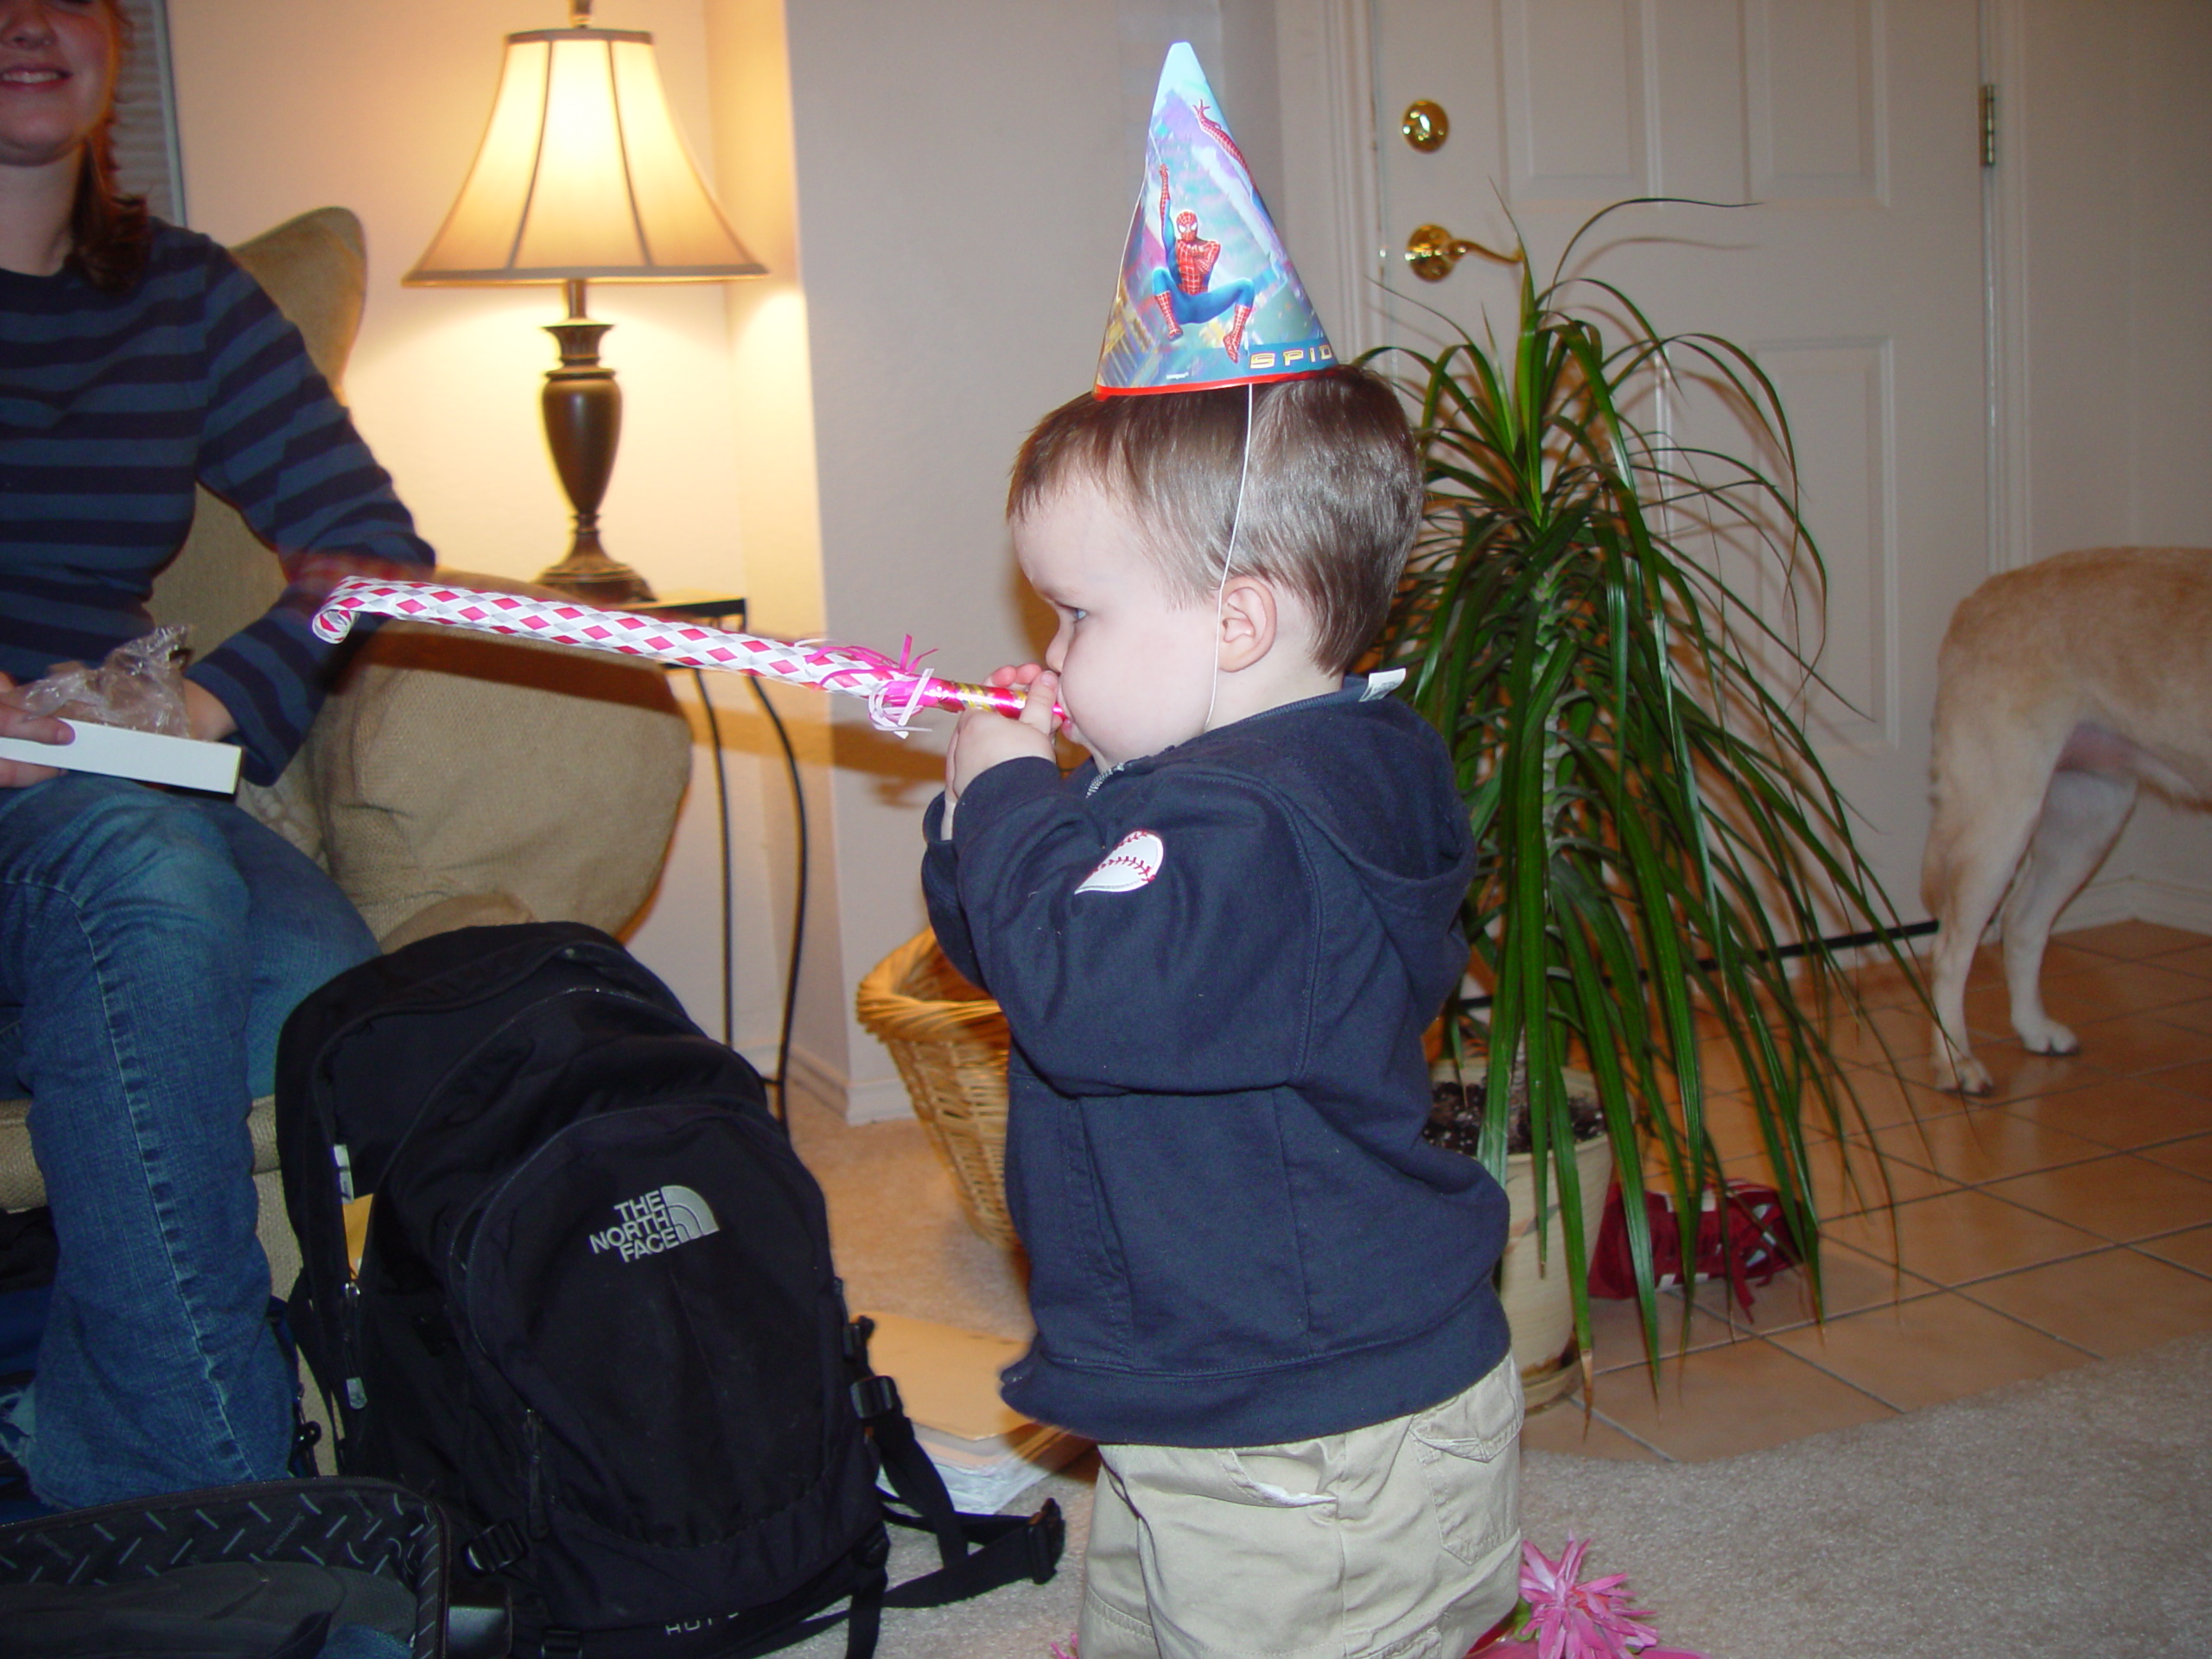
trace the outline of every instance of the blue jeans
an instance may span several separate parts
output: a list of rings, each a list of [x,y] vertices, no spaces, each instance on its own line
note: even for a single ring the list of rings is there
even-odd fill
[[[16,1081],[32,1099],[29,1128],[61,1247],[49,1323],[41,1344],[24,1460],[39,1497],[63,1508],[284,1475],[289,1450],[291,1378],[265,1317],[270,1268],[257,1241],[247,1114],[252,1098],[271,1090],[277,1037],[285,1016],[305,994],[376,950],[358,913],[311,861],[225,798],[171,793],[92,774],[70,773],[27,788],[0,790],[0,1085]]]

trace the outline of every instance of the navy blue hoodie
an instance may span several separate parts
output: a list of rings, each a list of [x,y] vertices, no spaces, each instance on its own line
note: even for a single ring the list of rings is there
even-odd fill
[[[1264,712],[1104,775],[1089,762],[1065,779],[1043,758],[1001,763],[974,779],[944,839],[942,798],[929,811],[924,879],[932,923],[950,960],[1001,1003],[1013,1037],[1007,1178],[1009,1210],[1029,1255],[1035,1342],[1002,1380],[1007,1402],[1032,1416],[1102,1440],[1198,1446],[1268,1444],[1342,1432],[1423,1409],[1471,1385],[1507,1353],[1510,1337],[1491,1281],[1507,1227],[1503,1194],[1476,1162],[1421,1141],[1430,1095],[1421,1038],[1467,963],[1456,915],[1474,865],[1471,840],[1442,742],[1411,710],[1352,680],[1343,691]]]

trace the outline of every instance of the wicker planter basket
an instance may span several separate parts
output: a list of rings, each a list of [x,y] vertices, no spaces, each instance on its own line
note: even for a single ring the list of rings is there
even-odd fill
[[[951,1173],[969,1222],[980,1235],[1003,1246],[1019,1245],[1005,1205],[1003,1175],[1007,1119],[1007,1029],[996,1003],[957,972],[926,929],[892,952],[861,981],[856,999],[858,1018],[891,1052],[930,1141]]]

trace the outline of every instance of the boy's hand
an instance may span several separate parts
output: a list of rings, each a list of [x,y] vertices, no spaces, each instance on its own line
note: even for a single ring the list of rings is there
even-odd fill
[[[1007,760],[1033,757],[1053,760],[1054,712],[1059,677],[1041,665],[1034,663],[995,670],[986,683],[995,686],[1021,685],[1027,696],[1020,716],[1013,719],[990,710],[969,710],[960,717],[946,754],[947,810],[944,828],[949,835],[953,814],[962,794],[977,775]]]

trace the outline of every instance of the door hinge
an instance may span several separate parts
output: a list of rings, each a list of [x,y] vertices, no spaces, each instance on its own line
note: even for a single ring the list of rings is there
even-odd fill
[[[1997,158],[1997,120],[1998,89],[1995,84],[1985,83],[1979,88],[1980,105],[1980,157],[1982,167],[1994,167]]]

